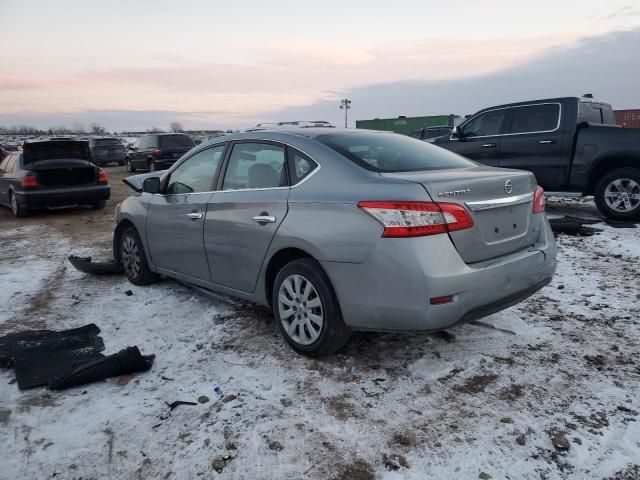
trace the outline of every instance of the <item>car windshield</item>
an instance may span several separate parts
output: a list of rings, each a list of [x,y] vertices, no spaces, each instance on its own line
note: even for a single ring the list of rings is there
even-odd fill
[[[196,145],[189,136],[185,135],[166,135],[160,137],[160,147],[168,148],[175,147],[186,147],[190,148]]]
[[[422,171],[470,167],[476,165],[470,161],[456,154],[416,139],[401,135],[378,133],[338,133],[317,136],[316,140],[326,145],[366,169],[378,172],[395,172]]]

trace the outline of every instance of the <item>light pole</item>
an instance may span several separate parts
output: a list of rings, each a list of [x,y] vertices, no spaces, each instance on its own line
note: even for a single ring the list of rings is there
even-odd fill
[[[345,111],[345,128],[348,128],[348,111],[351,107],[351,100],[350,100],[346,98],[340,100],[340,109]]]

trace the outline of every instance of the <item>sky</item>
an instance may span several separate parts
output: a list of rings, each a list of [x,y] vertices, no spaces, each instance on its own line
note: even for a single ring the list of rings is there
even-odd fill
[[[633,0],[540,0],[530,3],[501,0],[413,1],[396,2],[369,0],[307,2],[297,1],[150,1],[0,0],[0,126],[27,124],[42,127],[97,122],[112,130],[136,130],[157,126],[165,129],[171,121],[178,121],[188,128],[242,128],[266,121],[321,119],[342,123],[339,98],[352,98],[351,119],[411,115],[467,113],[489,105],[546,96],[579,95],[588,91],[620,108],[640,108],[637,80],[640,76],[640,2]]]

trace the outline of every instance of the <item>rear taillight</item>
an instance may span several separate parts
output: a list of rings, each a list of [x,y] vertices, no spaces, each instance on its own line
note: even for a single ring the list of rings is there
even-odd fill
[[[101,184],[107,184],[108,182],[108,178],[106,173],[101,169],[99,169],[98,178],[98,183]]]
[[[152,154],[155,159],[160,159],[162,156],[162,150],[160,149],[155,149]]]
[[[445,233],[469,228],[473,226],[473,221],[465,208],[460,205],[452,203],[420,202],[370,201],[360,201],[357,206],[370,214],[384,226],[383,237],[411,237],[424,236]]]
[[[27,175],[21,179],[21,184],[22,188],[34,188],[38,186],[38,184],[37,179],[35,175]]]
[[[545,204],[544,191],[542,187],[538,186],[537,187],[534,194],[533,203],[533,213],[541,213],[545,211]]]

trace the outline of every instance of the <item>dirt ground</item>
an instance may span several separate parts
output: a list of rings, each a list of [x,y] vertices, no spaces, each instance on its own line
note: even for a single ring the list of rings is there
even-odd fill
[[[100,326],[108,354],[132,344],[157,357],[151,372],[59,392],[37,389],[19,392],[10,371],[0,369],[0,478],[171,478],[279,479],[572,478],[640,479],[640,364],[638,360],[640,324],[640,229],[616,229],[601,223],[594,225],[603,231],[592,237],[558,237],[559,265],[554,282],[523,303],[482,320],[482,324],[466,325],[435,335],[358,334],[342,352],[329,358],[309,360],[292,352],[276,332],[270,311],[225,297],[204,295],[168,280],[146,287],[134,287],[122,277],[90,277],[74,270],[65,259],[71,253],[109,257],[115,205],[131,192],[120,180],[126,175],[122,167],[107,168],[113,194],[105,210],[76,209],[42,213],[16,221],[7,210],[0,210],[0,304],[0,335],[28,328],[70,328],[93,322]],[[548,214],[598,216],[590,200],[550,199]],[[197,403],[169,410],[166,403],[176,399]]]

